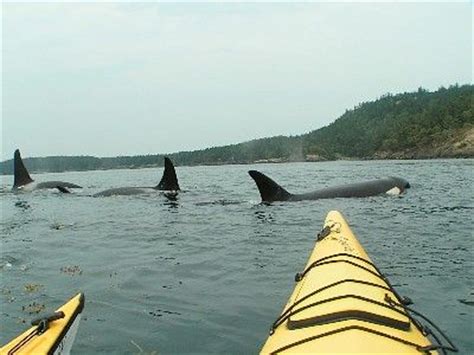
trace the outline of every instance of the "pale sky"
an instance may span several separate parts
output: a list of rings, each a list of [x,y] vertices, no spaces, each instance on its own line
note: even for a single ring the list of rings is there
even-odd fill
[[[20,148],[24,156],[73,155],[109,156],[166,153],[230,144],[268,136],[301,134],[331,123],[346,110],[363,101],[371,101],[388,92],[414,91],[420,86],[433,90],[456,83],[472,83],[472,4],[468,1],[457,3],[139,3],[3,3],[2,8],[2,143],[1,160],[11,159],[15,148]]]

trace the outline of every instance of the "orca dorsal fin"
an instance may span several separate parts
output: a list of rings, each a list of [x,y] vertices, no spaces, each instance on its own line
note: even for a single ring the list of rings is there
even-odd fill
[[[22,160],[19,149],[16,149],[14,153],[14,183],[13,187],[17,187],[25,185],[34,181],[30,176]]]
[[[270,178],[262,173],[255,170],[250,170],[248,173],[254,180],[258,188],[263,202],[285,201],[289,199],[292,195],[282,187]]]
[[[158,185],[155,188],[158,190],[166,190],[170,191],[172,190],[176,191],[180,190],[177,177],[174,166],[170,159],[166,157],[164,159],[164,170],[162,178]]]

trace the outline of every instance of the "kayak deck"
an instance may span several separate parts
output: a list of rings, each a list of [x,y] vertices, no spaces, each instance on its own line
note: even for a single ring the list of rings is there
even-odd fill
[[[271,333],[261,351],[262,354],[286,352],[297,353],[373,353],[381,354],[398,353],[424,353],[437,354],[436,350],[429,352],[433,343],[423,333],[423,328],[410,315],[405,308],[404,301],[391,286],[389,282],[380,272],[359,243],[341,214],[336,211],[331,211],[326,218],[325,227],[319,235],[316,245],[303,272],[296,275],[297,285],[282,313],[272,326]]]
[[[70,352],[78,327],[84,305],[84,295],[79,293],[56,311],[55,314],[49,317],[49,321],[45,321],[45,318],[33,322],[33,326],[0,349],[0,355],[13,354],[67,354]]]

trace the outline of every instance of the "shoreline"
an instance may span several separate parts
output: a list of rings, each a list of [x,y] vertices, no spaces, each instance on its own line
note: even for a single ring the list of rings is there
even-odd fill
[[[340,157],[336,159],[306,160],[281,160],[275,159],[261,160],[250,162],[218,162],[212,163],[190,164],[181,165],[175,164],[175,168],[184,167],[218,166],[233,165],[255,165],[280,164],[303,163],[314,163],[335,162],[344,161],[353,162],[376,161],[412,161],[435,160],[465,160],[474,159],[474,155],[468,155],[464,156],[439,156],[395,157],[372,157],[362,158]],[[110,171],[111,170],[135,170],[148,169],[163,168],[163,165],[149,165],[145,166],[123,166],[110,168],[75,170],[50,171],[46,170],[36,170],[32,169],[28,171],[33,174],[56,174],[72,172]],[[1,176],[13,176],[13,173],[2,173]]]

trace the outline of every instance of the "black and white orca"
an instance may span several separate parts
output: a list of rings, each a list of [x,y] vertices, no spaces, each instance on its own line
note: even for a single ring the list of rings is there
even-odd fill
[[[257,185],[263,202],[286,201],[316,200],[320,199],[352,197],[364,197],[373,196],[381,194],[387,194],[398,195],[403,193],[410,185],[407,180],[397,177],[389,177],[382,179],[375,180],[344,185],[325,188],[311,192],[300,194],[294,194],[290,193],[266,175],[258,171],[252,170],[248,172]]]
[[[37,182],[32,179],[29,174],[25,166],[21,157],[19,149],[16,149],[14,153],[14,178],[13,191],[30,191],[38,189],[58,189],[62,192],[68,191],[67,188],[82,188],[79,185],[72,183],[60,181],[53,181]]]

